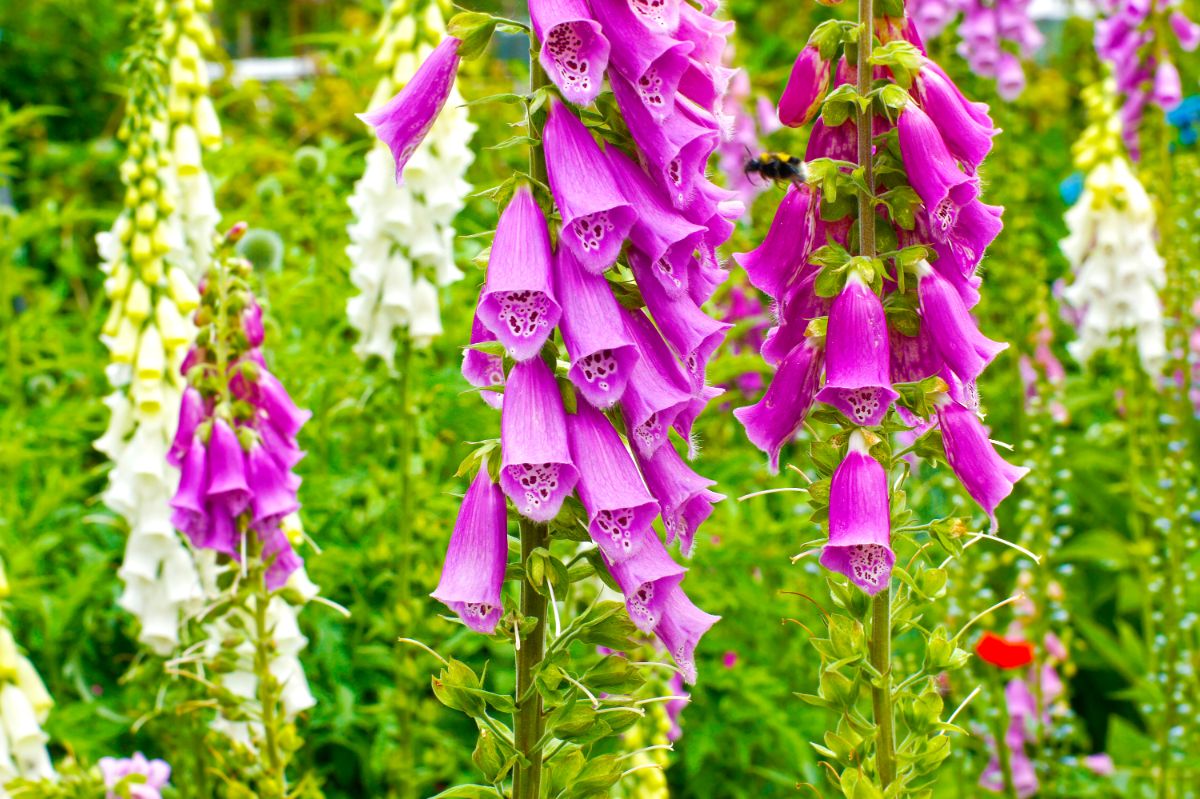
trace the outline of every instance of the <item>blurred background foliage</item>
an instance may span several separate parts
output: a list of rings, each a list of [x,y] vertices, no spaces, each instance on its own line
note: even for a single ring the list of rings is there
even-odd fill
[[[443,292],[445,336],[419,354],[408,383],[419,413],[416,451],[398,450],[399,383],[386,364],[358,362],[343,309],[352,292],[346,255],[347,198],[371,142],[353,113],[363,110],[375,83],[370,40],[382,6],[341,0],[216,2],[215,22],[229,58],[306,56],[316,73],[293,82],[232,82],[230,59],[213,89],[227,144],[209,163],[225,224],[243,220],[265,232],[256,257],[273,367],[314,419],[305,429],[302,493],[306,529],[324,550],[308,567],[325,595],[351,610],[349,621],[317,605],[301,618],[311,642],[305,661],[319,703],[307,719],[305,759],[323,776],[328,797],[426,796],[469,775],[471,729],[431,700],[428,655],[395,644],[400,636],[419,638],[503,676],[511,667],[486,642],[439,618],[441,607],[429,598],[464,483],[453,475],[470,442],[496,434],[497,417],[469,392],[457,372],[481,271]],[[131,5],[113,0],[0,2],[0,116],[12,123],[1,139],[7,173],[0,181],[0,547],[9,570],[14,625],[59,703],[48,726],[58,752],[89,760],[137,749],[170,758],[163,720],[129,731],[153,703],[153,687],[121,682],[139,655],[128,619],[116,606],[124,531],[97,499],[104,482],[104,459],[90,446],[106,423],[101,279],[93,240],[119,209],[117,126],[123,111],[118,71]],[[795,474],[772,477],[728,411],[753,400],[734,389],[701,418],[702,470],[729,496],[703,530],[689,581],[697,604],[725,619],[703,643],[698,684],[667,776],[678,797],[792,796],[798,783],[823,779],[808,740],[819,740],[828,719],[792,695],[810,689],[817,659],[806,638],[821,612],[808,597],[825,595],[815,563],[789,561],[819,530],[787,492],[739,502],[741,494],[794,483]],[[1059,183],[1073,171],[1069,145],[1084,125],[1079,90],[1098,75],[1088,22],[1055,26],[1023,96],[1011,105],[998,100],[993,84],[971,75],[947,39],[928,44],[970,96],[991,103],[1002,134],[983,174],[986,200],[1008,206],[1007,226],[985,262],[983,329],[1015,344],[989,372],[982,390],[995,438],[1019,444],[1030,434],[1016,356],[1030,349],[1039,305],[1067,267],[1056,244],[1065,233]],[[1124,520],[1122,436],[1113,402],[1116,373],[1082,374],[1056,345],[1070,372],[1062,447],[1071,462],[1069,541],[1042,563],[1062,580],[1068,614],[1113,632],[1115,617],[1136,615],[1138,582]],[[748,70],[756,94],[775,97],[799,48],[816,22],[846,11],[817,5],[730,0],[726,10],[739,24],[737,59]],[[1119,695],[1127,681],[1102,649],[1081,639],[1073,650],[1072,695],[1084,727],[1071,755],[1139,745],[1137,714]],[[495,59],[472,64],[462,86],[468,100],[521,86],[523,48],[498,40]],[[1011,590],[1016,564],[1011,551],[986,552],[976,547],[985,591],[962,599],[967,618]],[[399,467],[407,459],[418,476],[412,545],[396,541]],[[987,756],[977,740],[943,782],[945,796],[970,796]],[[763,193],[729,249],[747,250],[764,232],[781,191]],[[505,106],[487,105],[476,114],[479,147],[508,138]],[[482,152],[469,177],[481,189],[504,178],[512,151]],[[474,197],[459,221],[462,235],[491,230],[497,213],[491,201]],[[948,514],[952,498],[934,482],[915,501],[927,517]],[[1002,511],[1002,530],[1010,530],[1028,487],[1022,486]],[[763,144],[803,151],[798,135],[785,129]],[[732,377],[744,363],[726,355],[711,370]],[[521,17],[522,3],[471,3]],[[460,239],[460,264],[469,265],[480,244]],[[14,110],[33,106],[50,107],[14,120]],[[1069,333],[1051,313],[1058,343]],[[1003,612],[988,624],[1003,631]]]

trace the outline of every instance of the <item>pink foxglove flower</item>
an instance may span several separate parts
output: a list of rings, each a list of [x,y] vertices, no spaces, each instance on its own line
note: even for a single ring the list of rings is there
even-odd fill
[[[778,115],[780,122],[789,127],[797,127],[810,123],[817,113],[828,89],[831,77],[831,63],[821,58],[817,46],[809,45],[801,50],[794,63],[789,78],[781,96],[778,107]]]
[[[131,781],[125,784],[130,799],[161,799],[161,790],[169,785],[171,767],[162,759],[148,759],[139,751],[130,758],[121,758],[105,757],[98,760],[105,787],[110,790],[106,793],[106,799],[117,799],[118,793],[112,790],[126,778],[136,775],[145,778],[141,781]]]
[[[566,100],[577,105],[587,105],[596,99],[603,86],[604,74],[608,65],[610,45],[600,25],[593,17],[585,0],[533,0],[528,6],[537,39],[542,44],[538,59],[546,73],[558,87]]]
[[[500,475],[501,487],[521,514],[534,521],[547,522],[556,516],[564,500],[573,490],[578,478],[576,470],[572,464],[568,441],[566,417],[558,385],[549,367],[538,357],[514,366],[507,379],[501,426],[502,463]]]
[[[889,367],[889,341],[884,310],[879,298],[866,284],[857,272],[851,272],[842,291],[832,305],[829,315],[825,361],[826,383],[816,397],[817,401],[832,405],[857,424],[871,427],[879,424],[898,395],[891,385]]]
[[[445,604],[458,615],[470,629],[487,634],[493,633],[503,611],[501,596],[508,551],[506,510],[504,494],[492,481],[486,467],[480,468],[464,499],[451,537],[438,586],[431,596]]]
[[[987,513],[995,529],[995,510],[999,503],[1011,493],[1014,484],[1028,473],[1029,468],[1012,466],[997,453],[976,413],[947,396],[940,400],[937,409],[937,417],[943,436],[947,459],[951,467],[968,492]]]
[[[834,472],[830,489],[829,522],[829,540],[821,554],[821,564],[830,570],[840,572],[872,596],[887,587],[895,559],[891,546],[891,531],[887,476],[881,464],[871,456],[863,434],[856,430],[850,435],[847,454]]]
[[[764,395],[757,404],[734,410],[735,416],[744,427],[751,442],[768,455],[770,468],[773,473],[778,471],[780,453],[784,444],[797,433],[814,402],[824,364],[824,354],[820,344],[814,339],[808,338],[801,341],[781,362]]]

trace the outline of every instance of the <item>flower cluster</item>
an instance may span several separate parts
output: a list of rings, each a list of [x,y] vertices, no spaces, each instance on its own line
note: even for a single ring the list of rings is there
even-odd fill
[[[1034,355],[1022,354],[1019,361],[1019,369],[1026,402],[1026,412],[1033,412],[1035,407],[1045,407],[1052,419],[1061,425],[1068,420],[1068,410],[1057,395],[1065,382],[1066,371],[1052,349],[1053,335],[1047,314],[1044,310],[1038,317],[1034,341]],[[1047,396],[1041,396],[1042,388],[1048,388]]]
[[[820,26],[797,59],[779,105],[780,119],[793,126],[815,120],[806,155],[814,183],[790,187],[763,242],[756,250],[736,256],[752,284],[772,297],[777,324],[769,330],[760,352],[778,370],[760,402],[735,412],[753,443],[769,455],[771,468],[777,469],[781,447],[795,435],[817,402],[833,407],[854,428],[874,428],[884,423],[902,385],[942,386],[902,402],[903,416],[922,432],[936,424],[950,465],[969,493],[991,517],[1025,470],[1008,465],[996,452],[979,417],[975,380],[1005,345],[984,337],[970,311],[979,300],[978,264],[1001,227],[1001,209],[981,203],[978,170],[996,132],[984,105],[967,101],[948,76],[920,50],[910,22],[890,20],[880,28],[880,53],[902,91],[889,95],[887,117],[875,119],[874,156],[889,168],[880,196],[892,219],[877,218],[878,240],[894,247],[878,254],[852,254],[853,188],[845,173],[854,166],[857,132],[848,107],[857,77],[855,65],[843,57],[833,68],[843,29],[837,22]],[[869,451],[879,437],[857,429],[849,435],[847,455],[832,477],[829,516],[830,539],[821,561],[873,594],[887,585],[894,557],[891,550],[886,470]]]
[[[716,618],[695,607],[680,586],[685,571],[670,556],[651,524],[661,515],[669,543],[677,538],[684,555],[691,554],[697,527],[712,513],[713,483],[690,470],[668,435],[673,428],[695,450],[691,429],[696,416],[719,391],[706,385],[705,368],[728,328],[700,310],[726,276],[717,259],[716,247],[727,239],[743,205],[707,179],[704,169],[721,136],[725,117],[723,97],[732,73],[720,63],[731,26],[688,4],[573,1],[530,4],[540,63],[563,97],[545,97],[546,121],[541,134],[547,180],[561,226],[553,249],[547,219],[529,186],[517,180],[493,241],[463,374],[494,404],[502,404],[492,390],[503,384],[499,486],[482,467],[466,495],[435,596],[452,608],[475,630],[493,632],[502,613],[501,592],[507,556],[506,495],[520,515],[538,524],[553,520],[570,494],[578,492],[593,537],[638,629],[656,634],[690,680],[695,678],[694,647]],[[461,41],[450,36],[436,49],[399,96],[365,118],[392,150],[401,171],[445,103],[457,68]],[[567,103],[585,107],[599,97],[606,78],[637,151],[628,154],[612,141],[602,147]],[[565,376],[556,374],[558,355],[565,355]],[[551,336],[559,328],[562,348]]]
[[[163,789],[168,787],[171,773],[171,766],[162,759],[149,760],[139,751],[130,758],[120,758],[106,757],[100,759],[99,765],[104,782],[104,787],[108,789],[105,799],[118,799],[122,794],[113,789],[124,788],[131,799],[161,799]]]
[[[1087,173],[1083,193],[1066,215],[1069,234],[1060,244],[1074,271],[1074,281],[1062,291],[1063,299],[1075,313],[1078,339],[1067,346],[1073,356],[1084,364],[1098,351],[1120,346],[1122,334],[1131,334],[1146,372],[1157,376],[1166,358],[1163,309],[1159,293],[1165,282],[1165,264],[1157,250],[1153,203],[1122,153],[1116,137],[1115,102],[1110,85],[1089,86],[1086,96],[1094,121],[1076,144],[1077,165]]]
[[[1000,97],[1010,101],[1020,95],[1027,82],[1021,61],[1032,58],[1045,41],[1029,13],[1032,0],[996,0],[990,3],[979,0],[919,0],[906,4],[922,38],[936,38],[961,12],[962,18],[957,29],[959,40],[957,51],[967,62],[973,73],[995,79]]]
[[[434,124],[430,138],[415,150],[404,169],[404,182],[398,185],[388,149],[380,143],[367,154],[365,171],[349,201],[355,219],[348,227],[350,242],[346,251],[353,265],[351,279],[360,292],[348,301],[347,311],[351,325],[362,335],[354,350],[361,357],[377,356],[391,363],[396,347],[395,331],[402,327],[420,344],[442,333],[438,289],[463,278],[454,261],[454,221],[471,187],[462,177],[474,158],[468,144],[475,130],[455,88],[450,88],[449,105]],[[384,101],[413,78],[419,62],[446,33],[441,0],[407,0],[390,4],[379,27],[376,66],[386,72],[376,88],[375,101]]]
[[[1123,98],[1120,111],[1123,138],[1130,155],[1136,160],[1140,154],[1138,134],[1140,122],[1147,106],[1153,104],[1168,112],[1177,106],[1183,97],[1179,71],[1171,60],[1170,41],[1163,38],[1162,33],[1169,30],[1182,48],[1190,53],[1200,46],[1200,26],[1188,18],[1174,0],[1104,0],[1100,4],[1101,18],[1097,20],[1095,31],[1095,47],[1100,56],[1112,66],[1116,81],[1116,90]],[[1165,15],[1167,24],[1160,24]]]
[[[159,5],[139,18],[140,38],[126,66],[131,86],[129,113],[118,134],[129,152],[120,172],[126,191],[124,209],[111,230],[96,237],[110,306],[101,334],[112,358],[107,373],[115,391],[104,400],[111,413],[108,428],[95,445],[115,463],[102,499],[129,524],[130,534],[120,575],[126,587],[119,603],[141,621],[139,639],[160,655],[169,654],[178,644],[181,613],[203,597],[193,557],[171,526],[168,503],[178,476],[164,458],[175,430],[182,387],[178,369],[196,332],[186,316],[198,306],[195,278],[206,268],[212,245],[216,216],[207,177],[200,162],[200,146],[220,143],[219,123],[204,92],[206,75],[200,47],[211,43],[211,32],[192,3],[174,2]]]
[[[212,271],[205,281],[195,321],[201,332],[182,367],[190,383],[183,395],[176,434],[165,458],[181,472],[178,488],[171,502],[173,524],[187,535],[193,546],[243,561],[251,547],[268,563],[266,577],[268,589],[280,588],[302,564],[281,522],[300,508],[296,493],[301,481],[292,470],[304,455],[296,443],[297,434],[311,414],[296,407],[282,383],[269,371],[260,348],[264,339],[262,311],[245,282],[252,272],[249,262],[230,258],[227,267]]]
[[[37,670],[30,660],[19,652],[13,635],[5,619],[0,616],[0,787],[19,776],[28,780],[56,780],[56,774],[46,747],[48,737],[42,728],[54,704]],[[7,581],[0,570],[0,585],[7,594]]]

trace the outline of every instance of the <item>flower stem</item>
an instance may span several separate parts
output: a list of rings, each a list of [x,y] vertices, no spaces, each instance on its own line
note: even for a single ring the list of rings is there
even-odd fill
[[[412,339],[403,328],[400,332],[399,350],[396,367],[400,423],[398,447],[399,463],[398,533],[397,604],[402,616],[402,623],[410,628],[414,620],[411,608],[411,563],[413,555],[412,525],[412,481],[411,466],[416,437],[416,420],[411,408],[411,373],[413,349]],[[409,799],[416,796],[417,788],[414,778],[412,711],[412,697],[409,691],[398,691],[398,772],[399,779],[395,795],[401,799]],[[399,676],[402,683],[413,684],[412,668],[413,652],[405,646],[399,656]]]
[[[262,544],[259,537],[244,529],[243,535],[249,536],[254,564],[254,662],[263,734],[263,751],[265,778],[259,785],[260,796],[284,798],[287,794],[285,763],[279,744],[277,705],[278,695],[275,679],[271,671],[272,632],[268,618],[268,608],[271,596],[266,583],[266,566],[262,561]]]
[[[869,107],[865,110],[857,106],[856,113],[858,163],[863,170],[863,179],[867,189],[858,193],[859,254],[866,257],[874,257],[876,253],[873,157],[873,110]],[[857,90],[860,96],[864,97],[871,91],[872,75],[871,57],[874,38],[874,17],[873,0],[859,0],[858,13],[861,30],[857,51]]]
[[[515,745],[518,751],[528,761],[528,765],[517,765],[514,771],[512,799],[539,799],[542,773],[542,757],[536,746],[543,736],[544,724],[542,697],[532,684],[534,672],[544,657],[547,601],[526,578],[521,583],[520,606],[522,618],[532,618],[537,621],[531,634],[522,635],[517,655],[516,695],[518,702],[514,718]],[[519,521],[521,552],[521,562],[526,564],[533,550],[549,545],[548,526],[529,521],[521,517]]]
[[[871,639],[869,645],[869,659],[871,664],[882,676],[882,685],[871,687],[873,715],[877,730],[876,743],[876,768],[881,786],[886,789],[894,780],[896,775],[895,745],[891,682],[891,618],[890,614],[891,592],[890,587],[875,596],[872,603]]]

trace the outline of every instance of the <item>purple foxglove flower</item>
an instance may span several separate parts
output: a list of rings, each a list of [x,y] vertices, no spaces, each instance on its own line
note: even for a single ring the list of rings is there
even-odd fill
[[[224,507],[232,516],[237,516],[247,508],[251,500],[251,494],[246,478],[245,454],[235,432],[223,419],[217,418],[213,422],[211,435],[208,443],[206,459],[207,469],[206,499],[211,505]]]
[[[613,321],[619,318],[619,307],[605,278],[583,270],[570,250],[560,246],[556,256],[556,282],[565,308],[560,322],[563,340],[571,359],[569,378],[588,402],[600,409],[607,409],[621,399],[639,356],[637,347],[622,325]]]
[[[657,537],[652,535],[636,554],[621,562],[606,561],[609,571],[624,595],[629,616],[639,630],[646,633],[653,632],[661,620],[668,596],[678,587],[686,571],[673,560]]]
[[[559,246],[569,247],[587,271],[599,274],[614,263],[634,221],[635,212],[623,195],[607,165],[606,159],[589,132],[567,107],[557,102],[552,102],[543,136],[550,185],[562,218]]]
[[[664,705],[670,725],[667,736],[669,741],[674,742],[682,737],[683,732],[679,722],[683,711],[690,702],[690,696],[685,690],[682,676],[676,672],[672,677],[669,683],[671,694],[680,698],[667,701]]]
[[[508,375],[501,423],[502,463],[500,485],[522,515],[537,522],[548,522],[557,515],[565,498],[574,488],[579,476],[572,464],[567,436],[566,417],[559,388],[553,373],[540,357],[516,364]]]
[[[207,499],[205,495],[207,480],[207,450],[203,442],[197,437],[192,439],[189,446],[179,464],[180,478],[176,492],[170,503],[172,510],[172,524],[195,541],[204,534],[208,523]]]
[[[1002,51],[997,64],[997,90],[1002,99],[1011,102],[1017,98],[1025,88],[1026,82],[1024,71],[1019,59],[1011,53]]]
[[[1169,18],[1170,25],[1179,42],[1182,49],[1186,52],[1194,52],[1200,45],[1200,26],[1191,20],[1180,11],[1173,11]]]
[[[706,366],[732,325],[718,321],[704,312],[686,295],[671,297],[653,275],[655,271],[648,261],[635,252],[630,254],[630,263],[647,308],[656,322],[664,338],[678,357],[690,379],[692,391],[698,391],[704,386]]]
[[[692,430],[694,422],[713,400],[725,393],[725,388],[713,386],[706,386],[694,395],[687,408],[680,412],[672,426],[680,436],[688,442],[688,459],[695,459],[699,451],[699,445],[692,435]]]
[[[497,355],[490,355],[468,346],[464,351],[461,373],[469,384],[478,388],[486,388],[504,385],[505,377],[502,358]],[[476,312],[472,325],[470,344],[476,344],[497,340],[495,336],[480,320]],[[487,404],[494,408],[498,409],[502,406],[503,394],[495,391],[485,390],[479,394]]]
[[[642,22],[646,26],[652,30],[670,35],[675,35],[681,18],[680,0],[628,0],[628,5]],[[599,3],[606,0],[598,0]]]
[[[694,651],[702,636],[721,618],[704,612],[693,604],[680,585],[669,593],[659,624],[654,632],[672,657],[687,683],[694,684],[697,677]]]
[[[916,336],[910,337],[893,330],[890,331],[891,378],[893,383],[918,382],[941,372],[945,364],[927,329],[923,325]]]
[[[493,633],[502,613],[501,593],[507,561],[507,520],[504,493],[492,482],[486,467],[480,469],[464,497],[450,541],[438,586],[431,596],[447,605],[470,629],[487,634]]]
[[[975,279],[975,271],[985,251],[1003,228],[1002,217],[1004,208],[983,203],[974,198],[960,209],[954,227],[948,231],[937,230],[930,216],[922,209],[917,212],[918,229],[929,230],[933,245],[939,254],[939,261],[946,260],[947,264],[938,270],[947,275],[951,263],[955,264],[964,278]]]
[[[585,403],[579,405],[577,413],[568,417],[572,459],[579,474],[578,493],[589,519],[589,532],[610,562],[620,563],[637,554],[651,538],[658,540],[651,526],[654,519],[659,513],[659,506],[645,487],[634,461],[619,435],[602,413]]]
[[[974,382],[990,362],[1009,345],[986,338],[979,330],[977,324],[963,303],[960,295],[941,274],[927,264],[922,264],[919,269],[919,281],[918,292],[923,326],[927,326],[930,335],[949,368],[964,382]]]
[[[712,513],[714,504],[725,497],[709,489],[716,483],[696,473],[685,462],[669,442],[648,458],[639,455],[637,459],[648,488],[659,503],[668,545],[678,536],[681,554],[690,558],[694,548],[696,530]]]
[[[937,414],[943,437],[948,463],[969,494],[987,513],[992,522],[992,530],[996,529],[995,509],[1011,492],[1014,484],[1028,473],[1029,468],[1013,466],[1000,457],[989,440],[987,433],[975,412],[946,396],[938,403]]]
[[[716,254],[715,247],[706,241],[698,249],[698,255],[689,266],[687,295],[696,305],[701,306],[711,299],[717,287],[730,277],[728,270],[721,266]]]
[[[278,524],[261,533],[263,545],[262,560],[268,564],[265,579],[268,590],[277,590],[285,585],[292,574],[304,564],[301,559],[294,551],[287,535]]]
[[[622,399],[622,407],[631,443],[645,456],[651,455],[668,440],[668,431],[676,422],[677,417],[687,411],[693,400],[692,382],[682,369],[659,332],[641,310],[631,311],[622,308],[622,316],[627,334],[632,338],[640,354]]]
[[[678,41],[667,34],[647,27],[631,6],[637,4],[621,0],[594,0],[592,8],[610,41],[619,43],[610,54],[612,68],[634,87],[643,104],[654,118],[660,123],[672,113],[680,80],[689,63],[687,57],[695,47],[692,43]]]
[[[489,259],[486,281],[477,311],[478,318],[498,339],[516,361],[525,361],[538,354],[560,319],[561,309],[551,286],[552,254],[545,218],[527,186],[520,186],[499,219]]]
[[[595,100],[602,88],[610,51],[610,44],[599,24],[593,18],[585,0],[534,0],[528,4],[531,20],[538,40],[541,44],[539,61],[567,101],[577,105],[587,105]]]
[[[822,59],[817,48],[812,45],[807,45],[801,50],[794,63],[788,80],[779,101],[778,108],[779,120],[785,125],[791,127],[799,127],[809,123],[817,113],[828,89],[831,77],[831,62]]]
[[[312,416],[310,411],[298,409],[286,389],[275,376],[265,369],[260,369],[256,382],[247,390],[239,389],[240,377],[230,381],[235,394],[257,406],[265,413],[267,421],[285,438],[294,439],[302,427]]]
[[[814,202],[813,189],[806,184],[802,186],[792,185],[779,205],[766,236],[757,248],[747,253],[735,253],[733,259],[744,269],[751,284],[776,299],[781,298],[789,285],[799,278],[814,247],[818,203]]]
[[[833,406],[858,425],[873,426],[880,424],[898,395],[891,387],[889,373],[889,340],[885,314],[879,298],[865,283],[857,272],[851,272],[844,288],[831,305],[826,338],[826,383],[815,399]]]
[[[257,301],[251,300],[250,304],[243,312],[241,321],[247,340],[251,347],[259,347],[263,343],[265,335],[263,324],[263,310]]]
[[[283,436],[270,424],[262,424],[256,428],[268,452],[282,465],[287,469],[291,469],[305,457],[306,453],[297,446],[294,440]]]
[[[676,208],[684,208],[693,197],[698,184],[708,182],[703,173],[709,157],[716,148],[719,140],[718,133],[693,120],[685,114],[675,113],[664,123],[659,123],[643,105],[634,87],[614,72],[609,74],[610,82],[620,111],[639,150],[644,156],[659,185],[663,186]]]
[[[300,506],[296,494],[300,479],[293,475],[275,459],[261,442],[252,446],[245,459],[246,482],[251,495],[252,523],[255,530],[262,531],[277,527],[283,517],[298,510]]]
[[[745,428],[750,441],[769,456],[769,465],[772,473],[778,473],[779,455],[784,443],[791,439],[802,424],[814,401],[824,360],[821,347],[812,338],[806,338],[783,359],[763,398],[754,405],[736,409],[733,414]]]
[[[774,312],[780,323],[768,331],[761,349],[761,354],[767,363],[777,365],[798,345],[804,340],[810,320],[828,314],[831,304],[829,299],[817,296],[814,289],[820,269],[806,268],[804,274],[780,301],[775,304]]]
[[[719,20],[694,8],[688,3],[675,0],[648,0],[677,8],[678,18],[678,26],[673,32],[669,29],[664,31],[680,40],[690,42],[695,46],[691,54],[693,60],[709,65],[720,66],[727,50],[728,40],[733,33],[735,24],[732,20]]]
[[[820,556],[820,562],[826,568],[843,574],[871,596],[887,588],[895,558],[890,543],[890,513],[887,476],[883,467],[869,452],[869,448],[862,433],[856,430],[850,434],[847,454],[833,474],[830,490],[829,519],[829,539]]]
[[[720,188],[707,179],[700,179],[695,186],[695,192],[690,201],[681,209],[688,219],[707,228],[707,234],[698,249],[702,264],[708,267],[720,267],[715,252],[715,247],[726,241],[732,234],[736,226],[735,222],[745,213],[745,207],[734,192]]]
[[[1170,110],[1179,105],[1182,100],[1182,92],[1179,72],[1175,65],[1169,61],[1164,60],[1157,65],[1150,99],[1157,105],[1166,110]]]
[[[638,213],[628,236],[634,246],[644,254],[653,266],[653,279],[662,284],[664,290],[677,297],[687,291],[687,266],[707,229],[689,221],[670,205],[670,201],[634,161],[615,147],[610,147],[607,152],[609,165],[626,198]]]
[[[1107,753],[1102,752],[1086,756],[1082,760],[1086,768],[1098,776],[1107,777],[1115,774],[1115,765],[1111,756]]]
[[[922,108],[938,129],[951,153],[972,172],[978,167],[992,147],[992,139],[998,132],[986,111],[982,112],[965,98],[941,71],[929,68],[928,61],[917,76],[916,87]]]
[[[454,37],[447,37],[431,53],[404,88],[383,106],[375,111],[357,115],[362,121],[374,128],[377,137],[390,148],[396,162],[396,183],[401,183],[405,165],[428,133],[453,87],[459,64],[458,48],[462,41]]]
[[[1039,785],[1035,769],[1022,742],[1020,746],[1010,749],[1009,766],[1017,799],[1030,799],[1037,794]],[[980,786],[995,793],[1001,793],[1005,791],[1004,777],[998,756],[993,756],[981,776],[979,782]]]
[[[954,226],[960,208],[978,195],[978,184],[959,169],[936,125],[916,103],[910,101],[900,114],[898,127],[900,148],[911,185],[923,201],[937,232],[947,231]]]
[[[98,762],[105,788],[113,789],[124,779],[132,775],[144,776],[144,781],[128,784],[130,799],[161,799],[161,790],[168,786],[172,768],[164,760],[158,759],[149,760],[139,751],[130,758],[102,757]],[[118,794],[114,791],[110,790],[106,792],[105,799],[118,799]]]
[[[181,398],[180,411],[177,429],[170,449],[167,454],[167,460],[172,466],[179,468],[192,445],[197,426],[207,415],[203,398],[197,390],[189,386],[184,391]]]
[[[687,68],[683,71],[678,84],[678,94],[692,102],[692,107],[681,103],[676,105],[675,110],[683,109],[687,112],[699,113],[710,118],[707,126],[722,133],[723,138],[728,136],[731,131],[732,118],[724,112],[725,97],[738,70],[717,64],[708,65],[689,59]]]
[[[852,160],[856,157],[857,149],[856,131],[853,124],[849,122],[833,127],[827,126],[819,117],[813,125],[806,151],[805,160],[809,161],[824,157],[840,160]]]

